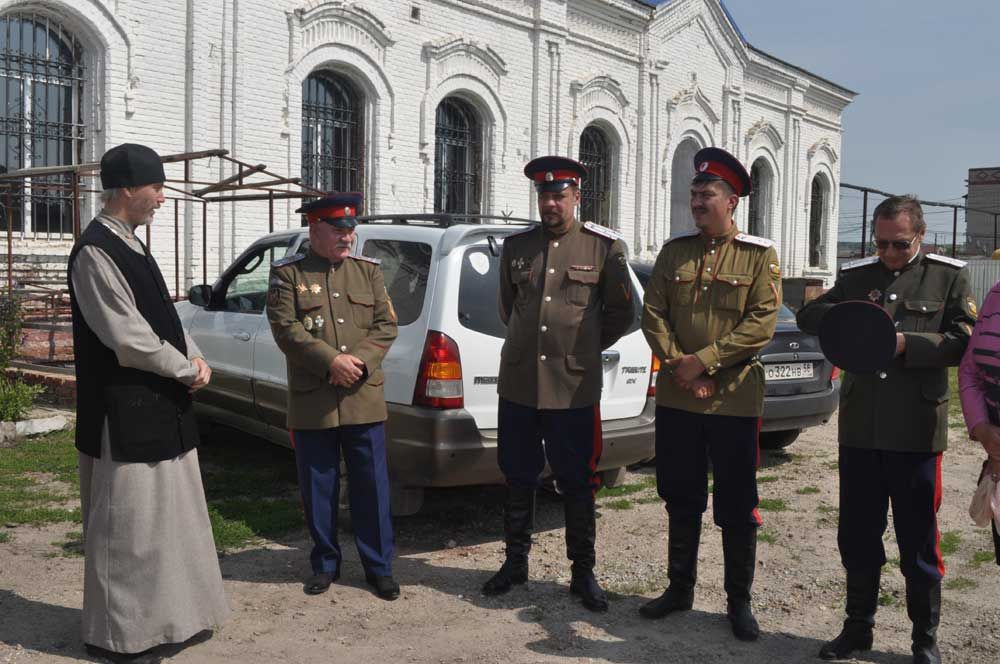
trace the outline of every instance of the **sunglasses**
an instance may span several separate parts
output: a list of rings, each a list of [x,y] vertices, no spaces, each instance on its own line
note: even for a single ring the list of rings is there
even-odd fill
[[[898,251],[905,251],[910,248],[913,243],[919,236],[916,235],[907,241],[899,240],[883,240],[873,239],[872,243],[878,250],[883,251],[887,250],[891,246]]]

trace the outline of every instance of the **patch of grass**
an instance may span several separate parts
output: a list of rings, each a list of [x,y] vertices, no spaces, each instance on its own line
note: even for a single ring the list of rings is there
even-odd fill
[[[839,461],[829,461],[822,464],[825,469],[833,471],[839,470]]]
[[[820,493],[820,488],[812,486],[807,486],[797,489],[796,492],[799,495],[805,495],[816,494]]]
[[[83,540],[83,533],[78,531],[74,531],[66,534],[64,541],[50,543],[60,549],[63,557],[81,557],[84,555]]]
[[[884,607],[888,607],[897,604],[898,600],[894,593],[886,592],[880,594],[878,600],[878,605]]]
[[[648,488],[645,484],[638,483],[632,484],[625,484],[615,487],[604,487],[599,490],[596,496],[598,498],[614,497],[628,495],[640,492]]]
[[[757,478],[757,483],[762,484],[771,483],[779,481],[779,477],[771,475],[767,475],[765,476],[761,476]]]
[[[761,499],[758,506],[760,510],[777,512],[784,511],[788,509],[786,502],[782,499]]]
[[[955,590],[959,591],[972,589],[978,586],[977,582],[964,577],[956,577],[945,581],[944,587],[949,590]]]
[[[644,496],[633,499],[635,503],[640,504],[663,503],[662,499],[657,495],[652,496]]]
[[[662,591],[668,582],[665,576],[657,576],[655,577],[647,578],[624,582],[608,584],[606,588],[609,600],[615,601],[638,595],[645,595],[654,592]]]
[[[949,429],[965,429],[965,424],[958,389],[957,367],[951,367],[948,369],[949,389],[949,398],[950,396],[948,411]]]
[[[224,550],[241,547],[258,538],[276,538],[303,527],[305,524],[300,502],[296,499],[284,498],[269,500],[248,500],[243,498],[212,501],[209,505],[209,513],[217,549]]]
[[[838,514],[840,508],[823,504],[822,504],[817,507],[817,511],[823,514]]]
[[[940,548],[942,555],[946,556],[954,554],[958,549],[961,542],[961,534],[957,531],[949,531],[942,534],[940,542]]]
[[[777,543],[778,539],[777,534],[769,530],[762,528],[757,528],[757,541],[773,545]]]
[[[634,506],[632,501],[628,499],[622,498],[623,499],[612,500],[601,504],[601,507],[617,510],[626,510],[630,509]]]
[[[79,483],[77,471],[77,452],[73,444],[73,431],[60,431],[46,436],[26,440],[0,454],[0,523],[41,525],[49,523],[80,521],[79,509],[63,507],[64,503],[71,501],[76,502]],[[63,483],[65,487],[61,487],[53,482]]]
[[[9,532],[0,532],[0,544],[9,542],[13,539]]]
[[[978,567],[984,563],[993,562],[995,559],[995,551],[979,551],[974,553],[973,557],[970,562],[971,565]]]

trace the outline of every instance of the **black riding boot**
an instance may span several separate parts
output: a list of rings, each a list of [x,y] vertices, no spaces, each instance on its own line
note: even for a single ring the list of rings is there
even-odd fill
[[[510,487],[504,510],[504,531],[506,547],[506,559],[499,571],[486,582],[482,589],[483,594],[490,596],[504,594],[515,585],[526,583],[528,576],[528,556],[531,546],[531,537],[534,525],[535,507],[535,490]]]
[[[941,656],[936,641],[936,634],[940,619],[941,597],[941,581],[912,581],[906,580],[906,594],[907,612],[912,624],[912,642],[913,664],[940,664]]]
[[[846,586],[846,618],[841,633],[821,648],[819,657],[826,660],[848,659],[854,652],[871,650],[873,642],[873,628],[879,592],[880,569],[869,571],[848,571]]]
[[[565,510],[567,557],[572,561],[572,577],[570,591],[581,598],[584,606],[593,611],[602,612],[608,610],[608,603],[605,593],[596,581],[593,571],[596,561],[595,548],[596,536],[595,505],[593,496],[588,493],[582,496],[568,497],[565,502]]]
[[[639,610],[640,615],[646,618],[655,619],[661,618],[675,611],[683,611],[692,609],[697,569],[697,560],[701,526],[701,518],[685,519],[670,517],[668,528],[668,587],[661,596],[642,605]]]
[[[751,610],[751,588],[754,576],[756,560],[756,528],[723,528],[724,585],[727,596],[727,614],[734,634],[739,640],[750,641],[758,640],[759,635],[759,626]]]

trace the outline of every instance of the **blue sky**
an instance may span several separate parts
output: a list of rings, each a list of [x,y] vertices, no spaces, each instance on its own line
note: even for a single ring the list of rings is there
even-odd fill
[[[859,93],[846,112],[842,162],[842,181],[900,193],[917,193],[921,198],[962,203],[968,168],[1000,165],[1000,0],[961,0],[943,3],[935,0],[724,0],[749,43],[777,57],[793,63]],[[841,222],[846,227],[860,212],[860,202],[850,199],[858,193],[843,191]],[[951,228],[951,212],[927,217],[931,229]]]

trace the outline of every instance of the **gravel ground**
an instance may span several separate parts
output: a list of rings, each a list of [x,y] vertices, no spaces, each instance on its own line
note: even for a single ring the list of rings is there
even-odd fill
[[[368,591],[349,533],[344,534],[346,558],[342,579],[324,595],[310,597],[301,593],[301,581],[308,573],[308,537],[304,531],[281,541],[269,541],[223,556],[221,563],[233,617],[210,638],[170,652],[170,662],[328,662],[720,662],[760,663],[813,661],[821,643],[837,633],[842,619],[843,575],[836,549],[837,492],[835,424],[808,430],[785,452],[766,454],[760,471],[763,526],[753,604],[763,632],[760,642],[748,645],[733,639],[724,616],[720,532],[711,524],[704,528],[694,611],[651,622],[637,616],[638,605],[661,591],[666,579],[666,515],[652,487],[652,469],[644,468],[627,474],[632,493],[600,499],[598,577],[612,595],[611,610],[605,614],[588,613],[568,594],[569,566],[565,556],[561,503],[548,494],[540,502],[530,582],[499,598],[484,598],[478,589],[502,561],[501,489],[483,488],[430,492],[422,514],[397,520],[397,577],[403,587],[401,600],[385,604]],[[54,556],[52,544],[79,527],[9,528],[10,541],[0,544],[0,662],[55,662],[82,658],[79,626],[82,597],[82,558]],[[984,553],[993,549],[988,530],[974,528],[966,512],[983,455],[955,429],[944,464],[944,503],[940,514],[948,566],[940,640],[946,662],[982,663],[1000,661],[1000,570]],[[874,650],[858,662],[909,663],[909,625],[905,613],[902,575],[892,559],[884,571]],[[887,555],[897,556],[891,528],[887,536]]]

